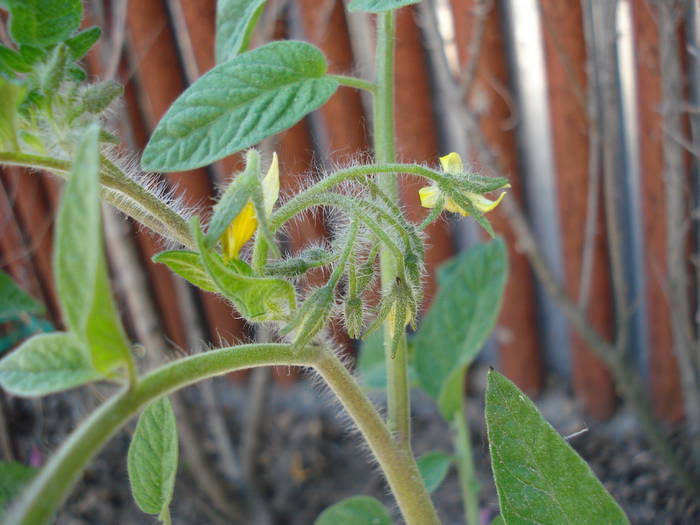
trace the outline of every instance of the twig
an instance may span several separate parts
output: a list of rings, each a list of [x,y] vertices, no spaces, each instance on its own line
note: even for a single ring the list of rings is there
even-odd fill
[[[681,2],[666,1],[657,3],[657,12],[659,32],[660,72],[663,98],[661,107],[663,126],[666,131],[663,136],[664,179],[666,190],[667,278],[673,313],[671,317],[674,353],[677,357],[684,400],[685,415],[696,458],[700,462],[700,452],[697,441],[700,437],[700,382],[698,378],[698,361],[693,357],[692,343],[687,340],[687,334],[693,334],[689,293],[689,281],[686,258],[687,231],[682,227],[685,219],[685,171],[683,151],[677,141],[672,140],[672,136],[682,136],[681,114],[676,102],[682,98],[683,85],[679,52],[678,29]]]

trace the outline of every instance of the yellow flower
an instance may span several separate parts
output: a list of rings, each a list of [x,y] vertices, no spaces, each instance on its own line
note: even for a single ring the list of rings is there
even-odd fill
[[[448,196],[444,195],[437,185],[425,186],[419,190],[419,195],[422,207],[433,208],[438,204],[440,200],[444,199],[444,209],[451,212],[460,214],[464,216],[468,216],[469,212],[463,209]],[[492,211],[501,201],[507,192],[502,192],[496,200],[491,200],[477,193],[464,191],[462,193],[471,203],[475,208],[484,213]],[[448,174],[456,175],[464,172],[462,160],[459,154],[453,152],[440,158],[440,161],[444,172]],[[507,183],[503,188],[508,188],[511,186]]]
[[[241,248],[254,236],[258,226],[258,222],[252,200],[249,200],[230,224],[221,238],[224,257],[228,259],[238,259]],[[263,205],[266,216],[270,216],[279,195],[279,167],[277,154],[274,152],[270,168],[262,181]]]

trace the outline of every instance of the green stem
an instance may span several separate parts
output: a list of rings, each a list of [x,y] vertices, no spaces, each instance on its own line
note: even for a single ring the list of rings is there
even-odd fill
[[[377,14],[376,75],[377,88],[374,100],[373,123],[375,158],[378,164],[395,162],[394,77],[395,15],[394,10]],[[396,356],[392,356],[392,343],[391,330],[387,321],[384,332],[385,357],[387,372],[387,397],[388,411],[387,420],[389,427],[396,435],[400,445],[410,452],[410,404],[406,360],[404,355],[406,344],[399,344],[399,351]],[[382,248],[380,261],[382,292],[388,294],[396,279],[398,262],[393,254]],[[394,176],[378,179],[378,187],[395,203],[399,202],[398,180]]]
[[[110,162],[103,158],[102,163],[103,167],[101,181],[103,188],[102,196],[112,205],[127,215],[135,219],[159,234],[176,241],[193,250],[194,245],[185,219],[179,215],[154,195],[125,174]],[[0,164],[11,165],[33,169],[49,171],[65,178],[71,170],[71,163],[60,159],[29,154],[8,152],[0,152]]]
[[[335,393],[358,427],[380,465],[407,525],[439,525],[440,521],[430,498],[424,486],[414,458],[411,452],[396,442],[374,407],[342,363],[331,351],[325,351],[314,366]]]
[[[466,403],[462,388],[461,402],[459,410],[455,412],[453,423],[456,428],[455,447],[457,458],[457,465],[461,488],[466,522],[467,525],[480,525],[480,518],[478,502],[479,483],[475,473],[469,428],[466,416]]]
[[[334,79],[340,84],[346,86],[365,90],[373,94],[375,94],[377,90],[376,84],[366,80],[355,77],[348,76],[342,75],[329,75],[326,77]]]
[[[61,504],[87,464],[109,439],[146,404],[168,393],[206,378],[241,369],[270,365],[301,366],[313,366],[317,360],[321,350],[316,346],[309,346],[295,353],[291,351],[290,345],[272,344],[251,344],[217,350],[194,355],[171,363],[144,376],[134,388],[123,390],[103,404],[88,417],[49,460],[9,512],[4,523],[8,525],[36,525],[47,523]]]

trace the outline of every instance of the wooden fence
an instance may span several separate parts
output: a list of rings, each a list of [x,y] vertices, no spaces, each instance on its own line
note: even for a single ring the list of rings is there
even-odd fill
[[[695,0],[425,0],[420,5],[402,9],[397,18],[396,95],[397,137],[400,160],[436,164],[439,156],[453,150],[461,152],[481,173],[503,173],[512,180],[511,202],[492,213],[493,226],[509,246],[510,270],[504,305],[494,337],[500,368],[530,394],[538,394],[549,372],[571,377],[575,393],[590,415],[603,420],[615,412],[616,396],[610,373],[587,344],[585,334],[561,313],[568,307],[603,338],[623,337],[631,365],[649,385],[659,415],[676,422],[684,416],[683,387],[697,386],[696,308],[698,160],[700,138],[698,5]],[[94,0],[86,3],[89,24],[106,28],[100,44],[87,58],[91,76],[119,78],[126,86],[124,102],[115,110],[113,124],[123,137],[124,155],[136,155],[167,108],[188,85],[213,66],[215,0]],[[205,341],[213,343],[251,337],[250,331],[217,296],[193,291],[149,259],[164,246],[159,239],[106,209],[107,247],[120,302],[132,337],[146,344],[187,348]],[[52,224],[61,186],[52,176],[4,169],[0,176],[0,266],[10,272],[25,289],[46,302],[50,318],[60,324],[51,271]],[[357,91],[342,87],[323,108],[262,147],[279,152],[284,191],[293,191],[316,168],[343,164],[367,155],[371,138],[366,103]],[[332,72],[372,75],[372,17],[345,12],[343,2],[332,0],[270,1],[252,44],[288,37],[310,41],[325,51]],[[427,302],[435,291],[435,267],[482,235],[468,222],[437,221],[428,229]],[[163,177],[195,206],[210,207],[217,188],[242,166],[236,155],[209,167]],[[321,218],[290,230],[290,247],[297,248],[333,233]],[[402,178],[402,198],[411,219],[423,218],[417,195],[418,180]]]

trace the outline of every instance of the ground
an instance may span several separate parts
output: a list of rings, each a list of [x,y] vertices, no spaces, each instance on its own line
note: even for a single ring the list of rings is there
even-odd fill
[[[260,506],[252,518],[233,520],[222,516],[205,493],[201,479],[193,479],[186,454],[182,451],[172,511],[173,524],[217,525],[227,523],[247,523],[281,525],[309,525],[323,509],[342,498],[357,494],[367,494],[381,499],[396,516],[396,509],[378,470],[371,462],[369,453],[340,408],[316,381],[308,377],[288,385],[270,383],[255,467]],[[570,440],[629,515],[632,524],[700,524],[700,508],[697,502],[688,501],[673,483],[671,475],[648,449],[635,426],[633,417],[623,409],[609,422],[603,424],[585,421],[563,386],[552,385],[538,402],[545,415],[564,436],[586,427],[588,431]],[[133,425],[122,431],[91,464],[55,522],[60,525],[154,524],[155,518],[142,514],[130,497],[126,467],[126,454]],[[70,429],[95,406],[97,397],[106,393],[90,388],[37,401],[11,400],[7,405],[11,426],[21,455],[40,462],[59,444]],[[484,524],[497,512],[497,496],[490,478],[485,431],[481,417],[483,403],[478,378],[481,371],[475,370],[474,392],[470,393],[469,410],[477,466],[482,485],[480,500]],[[418,454],[437,449],[450,451],[450,430],[437,415],[431,401],[416,392],[413,398],[414,428],[413,444]],[[232,443],[237,447],[249,391],[242,383],[221,377],[213,383],[225,417]],[[208,412],[197,389],[191,388],[184,394],[188,418],[197,432],[196,439],[220,477],[220,460],[214,440],[208,430]],[[445,525],[464,523],[455,469],[435,494],[435,501]],[[222,483],[218,488],[230,502],[234,501],[227,485]]]

